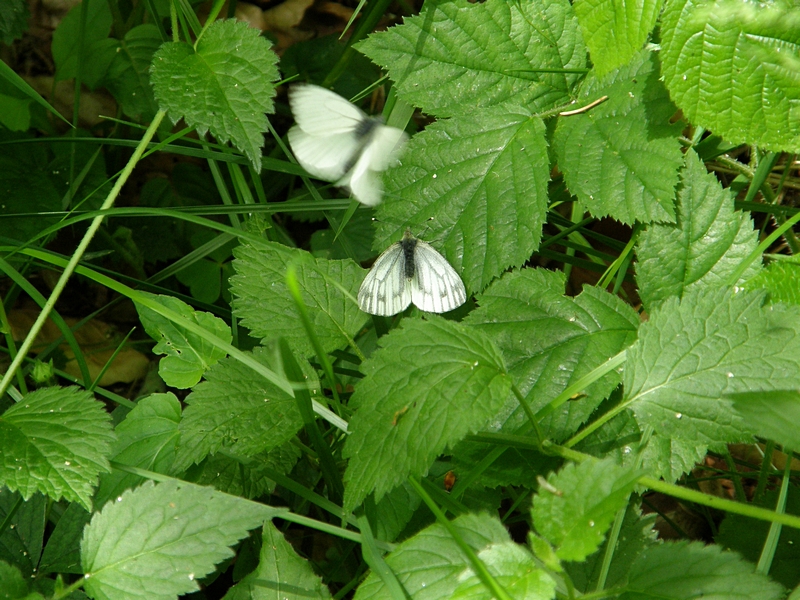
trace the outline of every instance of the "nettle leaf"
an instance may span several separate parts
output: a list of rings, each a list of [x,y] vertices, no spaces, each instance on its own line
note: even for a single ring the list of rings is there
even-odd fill
[[[138,488],[127,492],[96,514],[84,531],[81,554],[85,577],[84,590],[93,598],[112,600],[116,598],[158,600],[173,600],[177,595],[198,590],[197,580],[214,570],[214,565],[234,555],[230,546],[247,535],[247,531],[261,525],[264,520],[280,514],[283,510],[225,495],[208,488],[171,481],[156,485],[149,480]]]
[[[224,447],[237,454],[250,456],[279,446],[293,437],[303,424],[295,399],[284,391],[233,358],[227,358],[216,365],[206,373],[204,381],[197,385],[185,399],[186,407],[179,427],[180,442],[173,470],[177,473]],[[264,364],[274,364],[275,358],[270,349],[259,347],[254,350],[253,357]]]
[[[148,335],[158,342],[154,348],[152,353],[167,355],[159,363],[159,374],[167,385],[183,389],[188,388],[196,384],[207,370],[226,354],[221,350],[198,335],[189,331],[144,305],[136,303],[136,308],[143,326]],[[232,339],[230,328],[223,320],[207,312],[197,311],[179,299],[164,295],[156,295],[140,292],[174,312],[199,325],[228,344]]]
[[[416,16],[404,19],[404,24],[370,36],[355,47],[388,71],[390,78],[396,82],[399,95],[408,102],[437,117],[472,114],[477,108],[485,108],[509,102],[532,111],[542,111],[567,102],[572,88],[586,66],[585,50],[571,6],[566,0],[521,2],[494,0],[476,4],[463,0],[432,4]]]
[[[732,394],[727,397],[733,404],[734,408],[748,424],[751,431],[762,437],[776,441],[783,446],[791,449],[800,448],[800,430],[797,425],[800,421],[800,392],[795,390],[745,392],[737,394]]]
[[[116,428],[117,440],[112,449],[112,460],[118,463],[164,474],[169,473],[173,463],[179,436],[178,428],[181,418],[181,404],[172,393],[150,395],[139,400],[134,408]],[[141,477],[118,469],[109,474],[102,476],[95,498],[95,505],[101,507],[110,499],[117,497],[125,490],[134,487],[145,480]]]
[[[640,424],[651,425],[659,435],[690,442],[693,446],[746,439],[749,428],[722,396],[729,393],[790,389],[800,386],[800,309],[786,305],[763,306],[764,293],[735,293],[723,289],[688,292],[680,302],[675,298],[667,299],[640,328],[639,339],[629,350],[624,376],[626,398],[623,405],[632,408]]]
[[[171,42],[163,44],[153,57],[151,79],[158,102],[175,123],[182,118],[203,136],[209,131],[221,142],[231,142],[249,158],[257,173],[261,168],[261,149],[264,143],[263,134],[267,127],[266,113],[272,114],[274,106],[272,99],[276,93],[274,83],[278,78],[277,57],[266,38],[260,35],[260,31],[236,20],[223,20],[211,24],[195,47],[185,42]]]
[[[299,286],[316,334],[325,351],[329,352],[349,343],[366,322],[369,316],[359,310],[355,299],[365,271],[351,260],[336,260],[314,259],[308,252],[269,242],[259,246],[241,245],[234,250],[233,266],[237,274],[230,279],[233,308],[243,325],[265,341],[283,337],[303,356],[313,355],[314,350],[299,319],[296,306],[286,287],[286,272],[290,264],[295,267]]]
[[[486,565],[487,569],[513,598],[524,598],[528,600],[551,600],[555,594],[556,583],[551,576],[537,565],[532,554],[522,546],[510,541],[491,545],[478,553],[478,558]],[[494,597],[470,567],[458,577],[460,584],[451,596],[451,600],[490,600]]]
[[[102,403],[95,400],[91,393],[74,388],[49,387],[40,389],[30,393],[0,416],[0,483],[12,490],[18,490],[26,500],[38,491],[56,500],[63,498],[79,502],[88,510],[92,508],[91,497],[99,475],[110,470],[108,458],[114,436],[111,426],[111,420]]]
[[[643,50],[630,63],[602,78],[590,74],[582,86],[576,106],[586,105],[606,95],[608,100],[584,113],[559,117],[554,139],[554,146],[570,192],[576,195],[594,216],[601,217],[606,215],[625,223],[676,220],[673,202],[674,192],[683,158],[679,141],[681,123],[670,124],[669,120],[676,111],[659,79],[660,74],[652,53]]]
[[[450,597],[458,586],[458,575],[471,565],[453,538],[441,524],[434,524],[405,541],[385,557],[386,564],[390,567],[409,596],[417,600],[438,600]],[[496,518],[485,515],[468,514],[454,519],[451,524],[469,547],[478,552],[491,545],[510,542],[509,534],[503,525]],[[372,571],[356,592],[354,600],[364,600],[389,597],[389,593],[382,580]]]
[[[331,598],[330,591],[313,569],[307,560],[300,557],[272,523],[268,522],[263,526],[260,560],[257,568],[231,589],[225,596],[225,600],[262,600],[284,598],[288,600],[296,598],[319,599]]]
[[[624,593],[618,597],[622,600],[641,600],[651,598],[655,600],[686,600],[700,598],[723,598],[727,600],[776,600],[784,595],[783,587],[770,580],[767,576],[755,572],[753,565],[745,561],[736,553],[723,551],[719,546],[704,544],[700,542],[667,542],[648,549],[634,561]]]
[[[782,261],[771,262],[766,268],[761,270],[757,276],[745,283],[747,289],[763,289],[768,290],[771,302],[780,302],[791,304],[800,305],[800,286],[796,285],[800,278],[800,263]]]
[[[403,326],[380,339],[381,349],[361,366],[366,377],[358,383],[349,405],[356,410],[349,423],[350,435],[345,442],[343,456],[350,459],[345,475],[346,486],[344,505],[351,510],[374,490],[377,502],[390,490],[405,481],[409,475],[423,477],[436,457],[467,434],[481,429],[504,404],[510,391],[511,381],[506,375],[502,358],[489,338],[480,332],[440,318],[428,320],[404,320]]]
[[[590,52],[595,71],[600,77],[612,70],[626,64],[643,46],[654,26],[665,0],[575,0],[574,9],[579,21],[582,33]]]
[[[579,464],[569,463],[560,472],[549,475],[547,481],[556,492],[540,487],[533,501],[532,516],[535,529],[556,548],[556,555],[564,561],[581,561],[594,552],[603,541],[606,532],[619,509],[625,506],[637,480],[641,473],[633,468],[618,466],[613,459],[589,459]]]
[[[746,257],[755,249],[758,242],[758,232],[754,230],[749,213],[734,211],[733,194],[728,189],[723,189],[714,175],[708,172],[696,153],[690,149],[686,155],[686,165],[682,172],[677,204],[678,218],[676,224],[653,224],[643,231],[637,243],[637,280],[642,301],[650,309],[670,296],[682,297],[686,290],[700,287],[707,288],[728,285],[728,279]],[[755,261],[742,276],[741,280],[749,279],[758,273],[760,267]]]
[[[581,294],[575,298],[564,296],[565,279],[563,273],[539,269],[524,269],[504,275],[477,298],[480,306],[465,319],[465,323],[474,326],[493,339],[503,354],[509,373],[534,411],[540,410],[570,385],[634,342],[639,325],[639,317],[633,309],[618,298],[600,289],[585,285]],[[566,403],[539,422],[547,438],[561,439],[573,433],[621,381],[620,373],[612,371],[585,389],[585,397]],[[508,433],[526,425],[527,421],[521,408],[515,403],[509,403],[507,412],[496,417]]]
[[[153,56],[163,41],[157,27],[150,23],[131,28],[120,42],[115,57],[108,70],[106,77],[106,86],[121,106],[124,113],[133,118],[140,118],[145,121],[152,119],[158,109],[150,82],[150,67]]]
[[[677,0],[668,4],[662,16],[661,31],[662,44],[661,57],[664,81],[673,99],[692,123],[710,129],[730,142],[751,144],[770,149],[797,152],[800,147],[800,29],[796,7],[788,3],[762,3],[753,1],[725,0],[710,2],[703,0]]]
[[[439,121],[411,139],[404,153],[401,166],[391,170],[387,179],[386,194],[393,199],[380,205],[377,212],[378,226],[375,247],[382,249],[401,237],[407,227],[420,236],[437,242],[436,246],[461,275],[467,288],[477,292],[509,267],[522,265],[538,247],[547,209],[547,185],[550,174],[544,123],[523,109],[501,107],[490,111],[478,111],[469,116]]]

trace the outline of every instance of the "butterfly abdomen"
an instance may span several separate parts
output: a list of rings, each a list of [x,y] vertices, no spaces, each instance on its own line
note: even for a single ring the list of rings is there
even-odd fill
[[[415,262],[414,258],[415,248],[417,244],[417,239],[407,235],[400,242],[402,248],[404,260],[404,270],[406,279],[410,280],[414,277],[415,269]]]

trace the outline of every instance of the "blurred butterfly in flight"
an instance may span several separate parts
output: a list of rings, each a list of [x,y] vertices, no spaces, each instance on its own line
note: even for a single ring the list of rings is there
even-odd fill
[[[367,206],[375,206],[381,202],[383,190],[381,173],[397,161],[408,136],[405,132],[397,128],[384,125],[381,118],[369,117],[357,107],[332,91],[311,84],[297,84],[289,89],[289,101],[296,123],[288,132],[288,139],[297,160],[309,174],[320,179],[335,182],[336,186],[347,187],[356,199]]]
[[[362,283],[358,295],[358,303],[361,310],[374,315],[389,316],[403,311],[412,303],[424,312],[441,313],[451,311],[464,303],[466,299],[465,287],[459,276],[443,256],[427,243],[416,238],[407,230],[401,241],[394,243],[380,255]]]

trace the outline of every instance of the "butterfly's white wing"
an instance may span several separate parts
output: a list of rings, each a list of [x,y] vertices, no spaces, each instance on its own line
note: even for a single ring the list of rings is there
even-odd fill
[[[431,246],[423,241],[418,240],[414,249],[414,276],[409,285],[411,293],[411,300],[418,308],[426,312],[441,313],[451,311],[466,302],[466,292],[463,283],[458,275],[445,258]]]
[[[294,154],[301,166],[311,175],[317,178],[328,181],[335,181],[345,176],[350,157],[357,155],[359,148],[358,142],[354,135],[348,133],[325,136],[311,135],[302,130],[299,126],[295,125],[288,131],[288,139]]]
[[[371,314],[383,316],[390,316],[401,312],[407,308],[411,302],[412,296],[410,286],[405,276],[405,259],[402,244],[399,242],[392,245],[377,258],[372,268],[363,281],[358,294],[358,303],[361,310]]]
[[[352,169],[336,184],[348,187],[356,199],[368,206],[374,206],[380,203],[383,195],[383,186],[381,172],[397,161],[408,137],[406,133],[398,128],[382,125],[378,125],[373,130],[358,159]]]

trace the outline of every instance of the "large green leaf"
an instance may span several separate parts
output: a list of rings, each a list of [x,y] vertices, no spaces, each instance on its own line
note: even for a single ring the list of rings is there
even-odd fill
[[[608,100],[584,113],[559,117],[554,142],[559,164],[571,193],[577,196],[595,217],[609,216],[625,223],[675,220],[674,189],[678,181],[678,171],[683,162],[679,140],[680,124],[671,124],[670,119],[676,111],[659,79],[658,67],[652,52],[642,51],[627,65],[600,79],[591,74],[583,84],[576,105],[580,108],[607,95]]]
[[[350,510],[374,490],[377,501],[388,491],[404,482],[409,475],[423,476],[438,455],[470,432],[477,432],[494,416],[507,399],[511,383],[506,374],[502,358],[488,337],[480,332],[440,318],[427,321],[405,320],[402,327],[381,338],[382,349],[361,366],[365,376],[358,384],[349,405],[356,409],[349,423],[350,434],[345,443],[343,455],[350,460],[345,474],[345,506]]]
[[[196,45],[180,42],[165,43],[154,56],[151,77],[156,97],[161,107],[167,110],[171,119],[176,122],[182,118],[202,135],[209,131],[221,142],[231,142],[249,158],[255,170],[260,173],[263,135],[267,128],[267,115],[273,112],[274,83],[278,77],[277,58],[266,38],[259,35],[259,31],[242,22],[227,20],[211,24]]]
[[[694,150],[689,150],[686,155],[686,165],[682,173],[677,205],[678,219],[676,224],[653,224],[642,233],[637,243],[637,280],[642,301],[649,310],[670,296],[682,297],[686,290],[695,288],[728,285],[728,278],[756,247],[758,237],[748,213],[734,211],[732,192],[721,187],[716,177],[708,172]],[[743,275],[741,279],[748,279],[758,273],[759,265],[754,262]]]
[[[244,326],[250,329],[253,335],[269,341],[282,336],[304,357],[315,353],[299,318],[296,306],[286,287],[286,274],[289,264],[295,267],[303,301],[308,309],[315,333],[326,352],[346,345],[365,323],[368,316],[359,310],[355,298],[365,272],[351,260],[335,260],[315,259],[307,252],[287,247],[277,243],[267,243],[257,246],[244,245],[235,249],[233,266],[237,274],[230,279],[234,310]]]
[[[370,36],[357,47],[386,70],[397,85],[400,96],[425,112],[440,117],[472,114],[475,110],[508,102],[535,112],[568,102],[572,87],[585,67],[585,50],[571,6],[566,0],[537,0],[526,2],[509,2],[505,0],[490,0],[480,3],[457,0],[427,4],[420,15],[405,19],[404,24]]]
[[[12,490],[18,490],[27,500],[38,490],[56,500],[63,497],[71,501],[77,501],[90,511],[93,488],[100,473],[109,471],[108,457],[114,436],[111,427],[111,420],[102,403],[95,401],[91,393],[74,388],[50,387],[31,392],[0,416],[0,483]]]
[[[197,581],[212,571],[215,564],[234,555],[229,547],[267,519],[280,514],[282,510],[219,493],[211,489],[172,481],[156,485],[150,480],[135,490],[129,491],[97,513],[84,531],[81,554],[85,577],[84,587],[88,595],[98,600],[173,600],[177,595],[199,590]]]
[[[387,176],[386,194],[390,199],[378,208],[378,229],[375,246],[382,248],[399,239],[408,226],[417,235],[432,240],[462,277],[469,291],[479,291],[509,267],[522,265],[538,247],[547,208],[547,183],[549,179],[549,164],[544,123],[525,109],[500,107],[435,123],[410,140],[400,165]]]
[[[116,41],[108,37],[113,21],[108,3],[93,1],[84,6],[80,3],[74,6],[59,24],[53,35],[52,52],[56,67],[55,75],[57,80],[73,79],[77,75],[79,61],[81,64],[81,81],[91,88],[97,87],[101,81],[115,56],[117,46]],[[83,37],[80,34],[81,11],[85,9],[87,13]]]
[[[773,391],[745,392],[729,395],[728,399],[732,401],[735,409],[746,421],[753,432],[762,437],[776,441],[785,447],[791,449],[800,448],[800,429],[798,425],[800,421],[800,392],[795,389]]]
[[[674,0],[669,2],[662,16],[662,70],[665,83],[674,101],[694,124],[710,129],[730,142],[754,144],[765,148],[795,152],[800,150],[800,21],[796,5],[790,2],[759,2],[755,0]]]
[[[771,301],[800,305],[800,288],[797,284],[800,279],[800,264],[794,260],[783,260],[770,263],[766,268],[761,270],[757,276],[744,284],[747,289],[764,289],[768,291]]]

